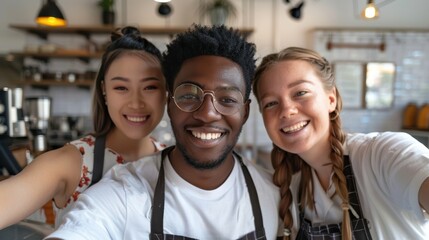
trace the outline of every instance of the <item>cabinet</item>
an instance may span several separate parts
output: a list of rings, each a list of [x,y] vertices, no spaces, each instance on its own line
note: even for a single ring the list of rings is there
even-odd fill
[[[56,27],[47,27],[32,25],[11,24],[9,27],[16,30],[25,32],[36,36],[41,39],[46,40],[50,34],[56,34],[79,35],[90,41],[92,35],[109,34],[119,27],[108,25],[95,25]],[[72,50],[58,49],[58,50],[46,52],[36,51],[29,51],[11,52],[12,55],[19,59],[32,58],[46,63],[51,59],[79,59],[84,62],[88,62],[92,59],[98,59],[102,57],[102,52],[84,50],[86,49]],[[184,27],[140,27],[139,29],[143,35],[168,36],[171,38],[176,34],[186,31],[188,29]],[[91,86],[94,79],[81,79],[78,81],[72,83],[65,81],[60,82],[53,79],[43,79],[43,81],[27,81],[28,84],[41,86],[62,85],[74,85]],[[239,30],[244,37],[247,37],[254,32],[252,28],[241,28]]]

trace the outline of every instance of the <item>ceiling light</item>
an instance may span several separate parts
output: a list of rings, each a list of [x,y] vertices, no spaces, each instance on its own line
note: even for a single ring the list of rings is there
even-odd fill
[[[58,27],[60,26],[64,26],[67,24],[66,20],[61,11],[54,0],[48,0],[43,3],[41,10],[40,8],[40,10],[36,19],[36,23],[41,25]]]
[[[378,18],[379,14],[379,10],[378,9],[375,5],[373,0],[368,0],[368,2],[364,10],[362,11],[361,16],[366,19],[374,19]]]

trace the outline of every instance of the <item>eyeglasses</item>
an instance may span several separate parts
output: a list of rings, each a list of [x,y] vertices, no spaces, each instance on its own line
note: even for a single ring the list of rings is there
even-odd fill
[[[177,107],[181,110],[185,112],[193,112],[200,108],[203,103],[204,99],[206,95],[211,95],[214,107],[220,114],[227,115],[231,115],[237,113],[241,108],[244,103],[243,97],[241,93],[238,89],[232,88],[224,88],[213,91],[206,90],[202,90],[199,86],[189,83],[185,83],[180,85],[175,89],[173,97],[172,97]]]

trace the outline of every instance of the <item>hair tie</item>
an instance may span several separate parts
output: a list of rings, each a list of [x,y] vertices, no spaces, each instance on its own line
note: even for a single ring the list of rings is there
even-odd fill
[[[349,206],[348,203],[342,203],[341,207],[343,208],[341,209],[348,211],[349,210]]]
[[[283,231],[283,235],[286,236],[290,236],[291,233],[290,229],[286,228],[284,228]]]

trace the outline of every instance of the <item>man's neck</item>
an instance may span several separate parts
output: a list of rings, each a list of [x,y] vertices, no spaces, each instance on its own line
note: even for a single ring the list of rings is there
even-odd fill
[[[175,147],[168,156],[172,166],[179,176],[191,184],[199,188],[206,190],[212,190],[217,188],[223,184],[229,176],[233,169],[235,162],[232,152],[228,154],[226,159],[218,166],[214,168],[210,169],[202,169],[196,168],[188,163],[185,159],[183,155],[177,147]]]

